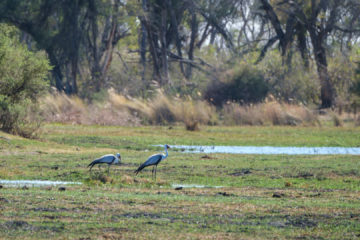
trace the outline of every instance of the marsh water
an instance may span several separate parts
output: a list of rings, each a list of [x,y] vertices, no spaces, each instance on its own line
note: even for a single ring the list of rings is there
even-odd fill
[[[33,187],[52,186],[61,185],[68,185],[72,184],[76,185],[83,184],[80,182],[72,182],[58,181],[40,180],[4,180],[0,179],[0,184],[6,185],[7,186],[20,187],[24,186]]]
[[[223,188],[223,186],[209,186],[205,185],[191,184],[172,184],[172,186],[171,184],[172,188],[180,188],[178,187],[183,188]]]
[[[172,145],[171,148],[179,149],[185,153],[218,153],[241,154],[263,154],[268,155],[275,154],[296,155],[360,155],[360,147],[285,147],[263,146],[202,146],[180,145]]]
[[[180,150],[185,153],[204,153],[208,154],[213,153],[245,154],[265,154],[272,155],[270,154],[299,155],[360,155],[360,147],[284,147],[262,146],[209,146],[173,145],[170,147]],[[4,180],[0,179],[0,184],[7,186],[18,187],[26,186],[31,187],[53,186],[60,185],[76,185],[83,184],[80,182],[52,181],[48,180]],[[209,187],[214,188],[220,188],[223,186],[209,186],[193,184],[173,184],[172,187],[195,188],[205,188]]]

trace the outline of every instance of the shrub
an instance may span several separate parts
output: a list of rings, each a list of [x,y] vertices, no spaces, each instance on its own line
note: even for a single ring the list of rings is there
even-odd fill
[[[258,68],[262,70],[269,87],[269,93],[275,97],[279,101],[291,103],[315,103],[318,101],[318,97],[320,93],[320,85],[318,79],[316,70],[312,65],[307,69],[304,65],[300,55],[298,54],[293,55],[290,68],[287,64],[284,64],[283,59],[279,52],[274,50],[275,51],[268,52],[264,59],[259,63]]]
[[[345,54],[336,49],[329,58],[328,69],[331,81],[335,91],[336,95],[336,105],[341,107],[348,103],[350,99],[352,87],[356,84],[356,65],[354,59],[356,59],[356,53],[350,51]]]
[[[39,118],[35,117],[38,111],[37,100],[47,89],[48,84],[45,80],[50,69],[49,63],[43,53],[35,53],[31,52],[17,40],[16,29],[4,24],[0,24],[0,128],[5,131],[21,135],[27,137],[33,136],[34,132],[40,125]]]
[[[233,69],[225,73],[222,80],[215,80],[209,84],[204,94],[205,99],[210,102],[217,106],[221,106],[223,104],[227,102],[238,102],[253,103],[260,102],[265,99],[269,89],[264,77],[261,72],[255,67],[250,65],[244,64],[237,69]]]
[[[354,74],[355,77],[353,85],[351,87],[351,92],[358,96],[360,96],[360,62],[357,63],[357,68],[355,69]]]

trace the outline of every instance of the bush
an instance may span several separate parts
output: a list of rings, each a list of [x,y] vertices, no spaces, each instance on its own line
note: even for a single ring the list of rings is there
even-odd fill
[[[309,68],[304,67],[304,64],[299,54],[295,54],[292,56],[291,67],[284,63],[282,57],[278,51],[274,50],[275,51],[268,52],[264,59],[259,63],[258,68],[262,70],[269,87],[269,93],[275,97],[278,101],[290,103],[300,103],[308,105],[310,103],[317,103],[320,92],[320,84],[318,80],[316,69],[310,64]]]
[[[353,93],[358,96],[360,96],[360,62],[357,63],[357,68],[356,68],[354,73],[355,77],[355,80],[351,88],[352,93]]]
[[[267,94],[269,89],[264,77],[262,73],[256,67],[244,64],[246,65],[242,65],[237,69],[231,70],[225,73],[222,81],[216,80],[209,84],[204,94],[205,99],[210,102],[217,106],[220,106],[227,102],[238,102],[253,103],[260,102],[264,100]]]
[[[44,54],[31,52],[17,40],[17,34],[16,29],[4,24],[0,24],[0,128],[4,131],[13,133],[28,137],[33,136],[34,132],[40,125],[39,120],[36,115],[38,108],[36,103],[39,96],[43,94],[47,88],[48,84],[45,80],[50,69],[49,64]]]

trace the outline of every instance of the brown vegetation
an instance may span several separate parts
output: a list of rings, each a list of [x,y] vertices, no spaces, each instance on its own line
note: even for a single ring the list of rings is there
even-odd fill
[[[227,104],[224,108],[224,123],[228,125],[289,125],[293,126],[300,125],[315,125],[319,122],[315,113],[311,112],[308,108],[300,105],[295,105],[282,103],[282,104],[276,101],[272,101],[253,105],[244,105],[244,106],[234,103]]]
[[[109,90],[107,100],[101,103],[86,104],[83,100],[75,96],[69,96],[58,93],[44,97],[41,106],[43,115],[46,121],[51,122],[57,122],[79,124],[119,125],[139,125],[141,121],[144,124],[174,124],[180,122],[185,123],[187,130],[198,130],[199,124],[215,124],[217,120],[216,109],[204,101],[183,100],[178,98],[170,98],[166,96],[159,90],[157,95],[153,99],[145,100],[123,96],[115,93],[113,90]]]
[[[106,100],[89,104],[75,96],[69,96],[59,93],[49,95],[42,99],[41,104],[42,115],[47,122],[56,122],[76,124],[116,125],[121,126],[148,125],[166,125],[183,124],[187,130],[194,131],[199,130],[201,125],[216,125],[220,124],[229,125],[266,125],[311,126],[320,125],[320,120],[333,121],[335,126],[342,126],[344,122],[349,120],[349,114],[336,114],[333,112],[325,112],[323,116],[319,116],[318,111],[313,111],[303,105],[299,105],[277,102],[273,97],[269,96],[265,102],[256,104],[241,104],[230,102],[224,104],[222,108],[216,109],[213,105],[201,100],[194,100],[189,97],[185,99],[166,96],[160,89],[152,99],[133,98],[118,94],[113,90],[109,90]]]
[[[47,122],[56,122],[76,124],[86,124],[109,125],[139,125],[139,119],[135,116],[132,115],[125,109],[114,107],[111,101],[103,103],[91,104],[86,104],[83,100],[76,96],[71,96],[61,93],[53,93],[55,94],[48,95],[41,100],[41,113]]]

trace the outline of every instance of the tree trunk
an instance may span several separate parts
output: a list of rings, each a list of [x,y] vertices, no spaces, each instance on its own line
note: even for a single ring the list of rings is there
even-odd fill
[[[145,20],[145,15],[147,11],[147,0],[142,0],[142,4],[143,16],[140,16],[141,25],[140,44],[140,62],[142,66],[142,74],[141,72],[142,81],[145,83],[146,62],[146,54],[147,40],[146,42],[147,36],[146,27],[144,22]]]
[[[46,49],[46,51],[49,57],[50,63],[53,67],[54,66],[52,70],[52,74],[55,80],[55,86],[58,91],[62,91],[64,90],[63,81],[63,74],[62,74],[60,66],[56,58],[51,49]]]
[[[97,15],[98,15],[95,2],[94,0],[90,0],[89,3],[89,10],[91,30],[91,36],[89,39],[91,55],[91,59],[92,58],[90,62],[91,66],[91,82],[90,86],[91,90],[95,92],[99,92],[101,88],[101,80],[99,80],[101,76],[100,58],[99,53],[97,41],[96,42],[97,38],[99,32],[97,24]]]
[[[160,81],[161,79],[160,60],[157,53],[158,45],[157,38],[155,35],[157,34],[151,24],[147,19],[144,19],[143,22],[145,27],[146,27],[149,45],[150,51],[151,57],[152,55],[153,68],[153,72],[154,78]]]
[[[319,77],[321,85],[321,108],[328,108],[332,106],[333,105],[334,93],[333,88],[327,67],[326,59],[325,54],[323,58],[323,56],[319,56],[316,60],[316,61],[318,72]]]
[[[323,40],[322,39],[321,34],[315,34],[316,29],[315,31],[310,31],[311,41],[312,41],[314,54],[317,67],[318,75],[320,80],[321,88],[321,108],[328,108],[332,106],[333,104],[334,95],[334,91],[328,71],[327,64],[326,53],[325,49],[322,45]]]
[[[189,46],[188,57],[190,61],[193,61],[194,55],[194,50],[195,42],[198,30],[198,24],[196,16],[196,14],[193,10],[192,12],[191,27],[191,33],[190,42]],[[186,69],[186,73],[185,77],[188,79],[190,79],[192,74],[192,68],[191,64],[188,64]]]
[[[161,11],[161,22],[160,31],[161,51],[162,70],[161,79],[161,85],[164,85],[168,83],[169,81],[168,65],[167,50],[166,38],[167,22],[167,9],[165,8],[164,7]]]
[[[78,57],[77,57],[73,59],[72,60],[71,72],[72,78],[71,76],[72,82],[72,90],[70,94],[77,94],[78,92],[77,81],[77,77],[78,61]]]
[[[169,11],[170,11],[170,15],[171,23],[173,27],[174,31],[176,48],[177,48],[178,56],[180,56],[181,59],[182,57],[182,50],[181,41],[179,36],[178,25],[178,21],[175,14],[174,9],[172,5],[171,0],[167,0],[166,2],[167,4],[166,6]],[[186,76],[184,69],[183,63],[180,61],[179,63],[181,71],[184,76]]]

